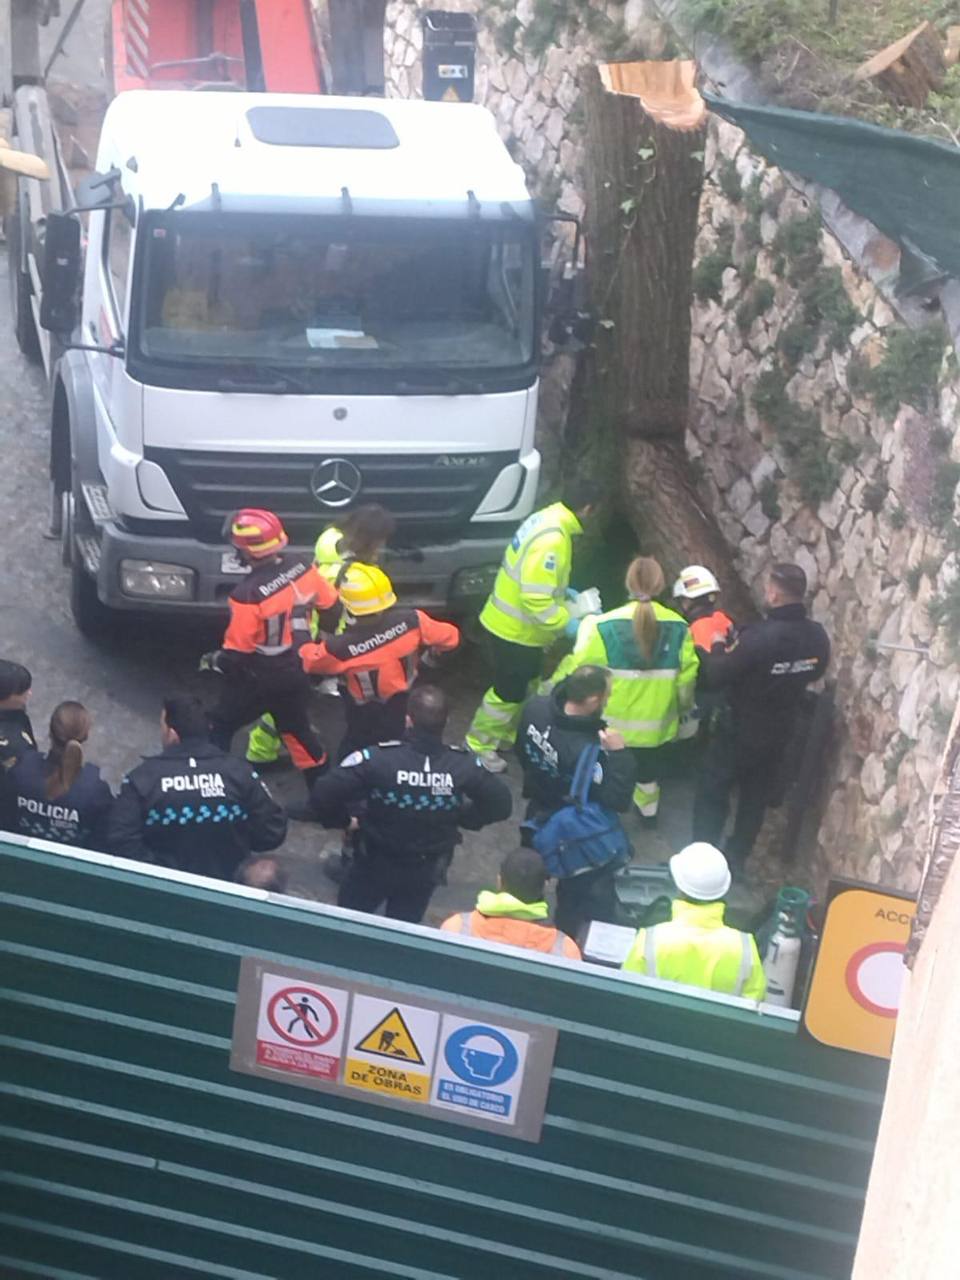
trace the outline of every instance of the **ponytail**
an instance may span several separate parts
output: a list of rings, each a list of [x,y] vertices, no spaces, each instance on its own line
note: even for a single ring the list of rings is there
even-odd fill
[[[641,556],[634,559],[628,568],[625,583],[629,595],[637,601],[632,622],[635,643],[645,663],[650,664],[657,650],[659,637],[659,624],[652,602],[665,589],[665,578],[661,567],[655,559]]]
[[[83,756],[82,743],[88,738],[90,726],[90,715],[81,703],[69,701],[61,703],[54,711],[50,723],[50,750],[48,756],[49,770],[45,786],[45,792],[48,802],[63,796],[73,785],[83,768]]]

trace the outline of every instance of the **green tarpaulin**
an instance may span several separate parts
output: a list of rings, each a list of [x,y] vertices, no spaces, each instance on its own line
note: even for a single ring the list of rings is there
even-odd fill
[[[861,121],[780,108],[736,104],[706,93],[702,94],[710,109],[746,132],[753,147],[775,165],[836,192],[847,207],[875,224],[882,232],[908,250],[929,257],[943,273],[960,278],[960,150],[954,145],[875,126]]]

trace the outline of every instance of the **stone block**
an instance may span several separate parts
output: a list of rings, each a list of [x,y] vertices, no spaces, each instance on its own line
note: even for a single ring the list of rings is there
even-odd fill
[[[860,786],[866,800],[872,803],[878,803],[886,787],[886,769],[881,755],[875,753],[870,755],[864,760],[860,773]]]
[[[508,91],[517,102],[521,102],[526,95],[528,84],[528,77],[522,61],[516,58],[509,58],[506,63],[504,71]]]
[[[819,586],[819,567],[815,558],[807,546],[802,544],[796,548],[794,555],[794,562],[805,572],[808,582],[808,588],[811,593],[815,593]]]
[[[561,191],[559,206],[561,210],[582,218],[585,211],[585,202],[579,190],[570,182],[564,182]]]
[[[554,108],[546,118],[545,133],[547,142],[553,147],[558,148],[564,134],[565,120],[564,113],[560,108]]]
[[[910,739],[918,739],[920,725],[921,696],[926,678],[925,664],[919,664],[913,671],[900,699],[897,715],[898,725],[901,733]]]
[[[751,470],[750,479],[754,488],[759,489],[764,482],[776,476],[779,471],[775,459],[768,453],[764,453]]]
[[[717,144],[717,150],[720,156],[729,159],[733,159],[744,144],[745,136],[742,131],[735,126],[722,119],[715,117]]]
[[[751,507],[743,518],[744,526],[751,535],[759,540],[765,538],[771,526],[771,522],[763,512],[758,501]]]
[[[721,378],[714,363],[706,363],[697,391],[699,398],[710,404],[719,411],[724,411],[734,402],[734,395],[728,383]]]
[[[870,318],[874,326],[879,329],[883,329],[894,323],[897,318],[893,310],[880,294],[876,295]]]
[[[564,113],[569,114],[579,98],[579,89],[573,76],[568,72],[563,77],[555,89],[555,101]]]
[[[741,477],[731,488],[728,496],[728,500],[731,510],[742,520],[754,502],[754,492],[750,483],[745,477]]]

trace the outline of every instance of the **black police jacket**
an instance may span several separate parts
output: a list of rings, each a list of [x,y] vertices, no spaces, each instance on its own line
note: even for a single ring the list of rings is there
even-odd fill
[[[751,743],[776,747],[786,742],[793,730],[796,714],[806,686],[824,676],[830,657],[830,641],[823,627],[808,617],[804,605],[797,603],[773,608],[762,621],[743,626],[726,646],[716,645],[709,654],[700,649],[702,677],[707,688],[726,692],[736,736]]]
[[[529,699],[523,709],[515,748],[523,770],[523,795],[529,800],[528,817],[556,811],[566,803],[577,762],[584,747],[595,743],[606,722],[599,716],[568,716],[564,710],[566,683],[562,682],[549,694]],[[589,798],[616,812],[624,812],[629,808],[636,779],[636,768],[631,751],[623,749],[618,751],[601,750]]]
[[[193,873],[227,879],[232,878],[239,863],[252,852],[264,852],[277,848],[286,837],[287,816],[249,763],[228,754],[204,740],[189,740],[166,748],[159,756],[147,758],[125,777],[108,825],[109,851],[116,855],[158,863]]]
[[[37,746],[29,717],[24,710],[0,710],[0,768],[9,769],[26,753],[37,750]]]
[[[36,750],[23,755],[7,775],[11,795],[10,804],[13,817],[10,829],[23,836],[40,838],[106,852],[106,826],[113,803],[112,793],[95,765],[85,764],[71,787],[53,800],[46,797],[46,786],[53,767],[48,757]]]
[[[344,827],[363,802],[361,828],[367,853],[400,861],[424,861],[450,856],[458,841],[460,828],[475,830],[511,817],[512,797],[506,785],[483,768],[476,756],[466,750],[445,745],[439,737],[414,731],[401,741],[365,748],[348,757],[335,769],[312,785],[311,803],[324,826]]]

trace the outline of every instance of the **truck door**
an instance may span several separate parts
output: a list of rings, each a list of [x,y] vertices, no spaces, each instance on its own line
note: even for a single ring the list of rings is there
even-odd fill
[[[126,344],[134,228],[126,208],[111,208],[104,211],[100,245],[91,242],[90,250],[97,254],[96,271],[98,306],[92,307],[89,319],[93,341],[107,349],[117,343]],[[102,470],[106,454],[117,442],[134,452],[140,452],[139,409],[133,396],[135,385],[125,376],[125,360],[123,356],[93,352],[90,357],[96,407],[98,444]]]

